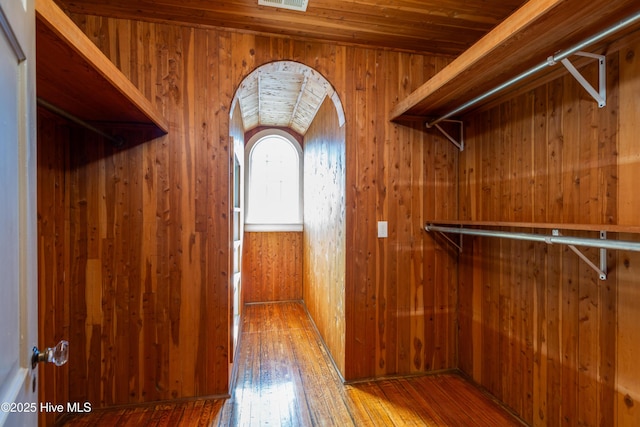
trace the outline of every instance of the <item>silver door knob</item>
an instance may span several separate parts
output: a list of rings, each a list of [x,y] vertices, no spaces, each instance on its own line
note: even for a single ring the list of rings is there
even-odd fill
[[[40,352],[37,347],[33,347],[32,360],[31,358],[33,370],[39,362],[53,363],[57,366],[61,366],[65,364],[68,360],[68,350],[69,344],[67,340],[62,340],[54,347],[50,347]]]

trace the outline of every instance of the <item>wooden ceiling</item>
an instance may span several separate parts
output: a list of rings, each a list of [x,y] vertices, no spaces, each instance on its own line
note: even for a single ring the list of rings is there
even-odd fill
[[[552,54],[579,40],[600,30],[638,7],[638,0],[593,0],[587,3],[580,0],[431,0],[309,0],[306,12],[263,6],[259,6],[257,0],[55,0],[67,12],[111,17],[206,26],[340,44],[349,44],[456,57],[455,61],[441,73],[400,103],[390,115],[394,120],[400,116],[423,117],[429,111],[464,101],[466,97],[492,87]],[[304,134],[314,111],[327,93],[305,98],[303,88],[311,89],[315,80],[299,70],[289,69],[257,72],[245,81],[239,95],[246,130],[259,126],[288,126]],[[285,103],[288,110],[307,113],[302,120],[284,112]],[[446,95],[435,108],[432,93]],[[539,9],[545,12],[531,18],[528,9]],[[275,97],[274,90],[285,82],[291,83],[285,88],[279,88]],[[459,95],[451,95],[453,87]],[[455,66],[458,72],[450,71]]]
[[[240,107],[245,131],[260,126],[288,127],[304,136],[322,103],[326,97],[334,98],[334,89],[326,79],[311,68],[299,63],[290,61],[279,61],[263,65],[255,70],[244,79],[236,95]],[[342,110],[337,107],[339,117]]]
[[[177,22],[226,28],[235,30],[274,34],[296,38],[325,41],[456,56],[464,51],[522,5],[526,0],[310,0],[306,12],[295,11],[258,5],[258,0],[55,0],[68,12],[164,22]]]

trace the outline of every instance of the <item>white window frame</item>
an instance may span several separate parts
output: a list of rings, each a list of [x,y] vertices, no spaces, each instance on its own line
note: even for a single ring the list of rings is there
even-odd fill
[[[245,192],[245,207],[246,211],[245,220],[245,231],[252,232],[294,231],[303,231],[303,191],[304,187],[303,180],[303,155],[302,148],[297,140],[289,133],[280,129],[265,129],[256,133],[250,138],[245,147],[245,182],[248,184]],[[252,150],[257,143],[266,137],[274,135],[279,136],[290,142],[295,150],[298,157],[298,178],[299,182],[298,191],[298,201],[299,205],[298,216],[298,220],[294,222],[284,223],[274,223],[252,222],[250,193],[251,177],[252,166],[251,163],[251,154]]]

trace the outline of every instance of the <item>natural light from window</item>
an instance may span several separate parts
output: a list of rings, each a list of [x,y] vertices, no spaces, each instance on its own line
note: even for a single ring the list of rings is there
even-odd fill
[[[261,138],[251,147],[249,155],[249,181],[247,211],[247,224],[301,224],[300,184],[300,154],[294,144],[285,137],[275,134],[271,134]]]

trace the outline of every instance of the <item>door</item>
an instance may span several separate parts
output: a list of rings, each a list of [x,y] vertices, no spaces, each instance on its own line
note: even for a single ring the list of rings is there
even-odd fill
[[[37,343],[37,312],[36,209],[36,157],[35,64],[35,21],[33,0],[0,0],[0,231],[0,284],[1,288],[0,309],[1,340],[0,353],[0,425],[37,425],[37,370],[31,368],[32,349]]]
[[[242,254],[242,245],[244,229],[244,172],[243,168],[244,158],[244,154],[242,146],[232,137],[234,149],[232,176],[233,232],[233,259],[232,290],[233,294],[232,327],[232,358],[238,345],[239,321],[242,307],[241,286]]]

